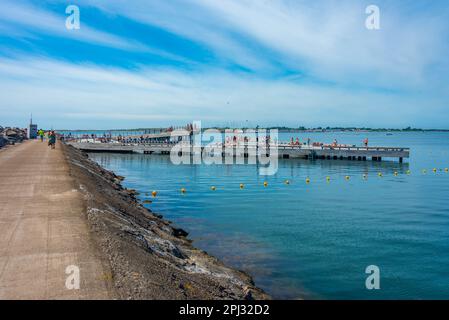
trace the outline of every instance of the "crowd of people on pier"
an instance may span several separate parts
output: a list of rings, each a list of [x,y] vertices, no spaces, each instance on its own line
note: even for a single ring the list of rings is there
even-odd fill
[[[295,137],[291,137],[289,144],[291,146],[301,146],[303,145],[317,147],[326,147],[333,148],[344,147],[348,147],[351,145],[343,144],[339,144],[337,140],[335,138],[331,144],[327,144],[320,142],[311,142],[311,139],[309,138],[303,142],[301,143],[298,137],[294,138]],[[366,137],[363,141],[363,145],[364,147],[368,147],[369,141]]]
[[[110,143],[133,144],[151,144],[155,143],[162,144],[176,144],[183,140],[187,141],[186,137],[174,137],[166,136],[159,137],[149,136],[145,134],[137,135],[122,135],[121,133],[117,135],[112,135],[110,132],[99,135],[93,133],[74,136],[70,133],[65,136],[62,134],[60,135],[61,139],[88,141],[99,143]],[[268,145],[280,143],[277,139],[272,139],[270,135],[250,136],[240,133],[234,133],[232,134],[225,134],[223,142],[218,142],[215,144],[231,145],[256,144],[264,143]],[[353,147],[354,145],[341,144],[335,138],[332,143],[315,142],[308,138],[301,141],[299,137],[291,137],[291,138],[287,145],[300,147],[302,146],[334,148],[345,147]],[[184,128],[192,132],[196,129],[191,123]],[[362,142],[363,147],[368,147],[368,138],[365,138]],[[175,130],[175,128],[171,127],[165,130],[165,132],[169,132]]]

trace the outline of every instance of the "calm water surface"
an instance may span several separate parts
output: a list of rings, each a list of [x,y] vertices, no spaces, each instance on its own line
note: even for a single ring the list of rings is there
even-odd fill
[[[150,199],[151,190],[158,190],[158,195],[149,207],[188,231],[196,246],[220,258],[228,264],[248,272],[254,277],[256,284],[276,298],[365,299],[414,299],[449,298],[449,174],[441,170],[449,166],[449,133],[395,133],[390,136],[383,133],[316,133],[312,134],[283,134],[283,140],[298,136],[302,139],[309,137],[314,141],[331,142],[336,137],[340,143],[359,144],[367,136],[371,145],[411,147],[411,157],[407,163],[388,161],[380,163],[316,160],[280,160],[278,173],[274,176],[259,176],[255,165],[184,165],[174,166],[168,156],[105,154],[90,154],[91,159],[125,177],[124,186],[141,191],[141,200]],[[369,291],[365,287],[365,267],[376,264],[381,270],[381,289]],[[187,194],[181,195],[180,188],[187,188]],[[310,177],[311,183],[305,184],[306,177]],[[240,183],[246,184],[242,191],[239,187]],[[216,186],[217,191],[210,191],[211,186]],[[437,173],[432,172],[433,167],[439,169]],[[291,185],[283,184],[287,178]],[[268,181],[268,187],[263,186],[264,181]],[[328,184],[325,176],[331,176]],[[396,170],[400,176],[392,175]],[[365,181],[363,174],[369,174]],[[344,180],[348,174],[351,180]]]

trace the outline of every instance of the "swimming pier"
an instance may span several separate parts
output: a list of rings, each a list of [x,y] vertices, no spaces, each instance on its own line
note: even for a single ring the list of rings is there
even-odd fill
[[[368,147],[346,146],[319,146],[297,145],[291,145],[287,143],[278,143],[277,148],[279,157],[285,159],[292,159],[296,158],[313,160],[318,159],[328,160],[379,161],[386,159],[396,159],[400,162],[409,157],[410,153],[410,148],[376,146]],[[88,141],[68,141],[69,144],[81,150],[88,152],[134,153],[169,155],[175,143],[124,143],[110,142],[104,143]],[[255,153],[256,145],[247,145],[244,147],[219,145],[214,147],[216,149],[221,147],[223,156],[240,154],[241,156],[246,157],[251,154]],[[189,148],[184,148],[182,152],[193,154],[203,152],[205,147],[190,146]],[[276,147],[271,144],[271,148]]]

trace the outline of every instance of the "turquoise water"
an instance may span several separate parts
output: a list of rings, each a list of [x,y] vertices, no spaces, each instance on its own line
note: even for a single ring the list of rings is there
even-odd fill
[[[140,190],[142,199],[152,199],[149,207],[188,231],[196,246],[220,258],[228,264],[248,272],[254,277],[256,284],[276,298],[363,299],[449,299],[449,174],[441,170],[449,166],[449,133],[395,133],[390,136],[383,133],[316,133],[297,135],[302,139],[309,137],[314,141],[332,142],[335,137],[341,143],[360,144],[365,137],[370,138],[370,145],[411,147],[411,158],[405,163],[387,161],[379,163],[319,160],[280,160],[278,174],[268,177],[259,176],[255,165],[186,165],[174,166],[168,156],[108,154],[90,154],[91,159],[125,177],[124,186]],[[375,264],[380,268],[380,290],[366,290],[365,285],[365,267]],[[148,193],[158,190],[158,196],[153,200]],[[283,140],[288,140],[292,134],[282,136]],[[310,184],[305,183],[306,176],[311,178]],[[186,194],[181,194],[180,188],[186,188]],[[331,177],[330,183],[326,183],[326,175]],[[217,191],[211,191],[210,186],[216,186]],[[244,189],[239,188],[240,183],[246,184]],[[363,174],[369,174],[366,180],[362,179]],[[267,187],[262,186],[264,181],[269,182]],[[432,171],[434,167],[439,169],[436,174]],[[283,183],[288,178],[290,185]]]

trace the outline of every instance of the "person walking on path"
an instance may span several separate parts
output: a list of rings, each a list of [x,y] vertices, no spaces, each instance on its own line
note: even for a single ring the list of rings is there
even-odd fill
[[[44,134],[44,132],[41,128],[38,132],[38,134],[40,138],[41,142],[43,142],[45,132]]]
[[[51,146],[51,149],[55,149],[56,140],[56,136],[54,131],[51,131],[49,134],[49,146]]]

